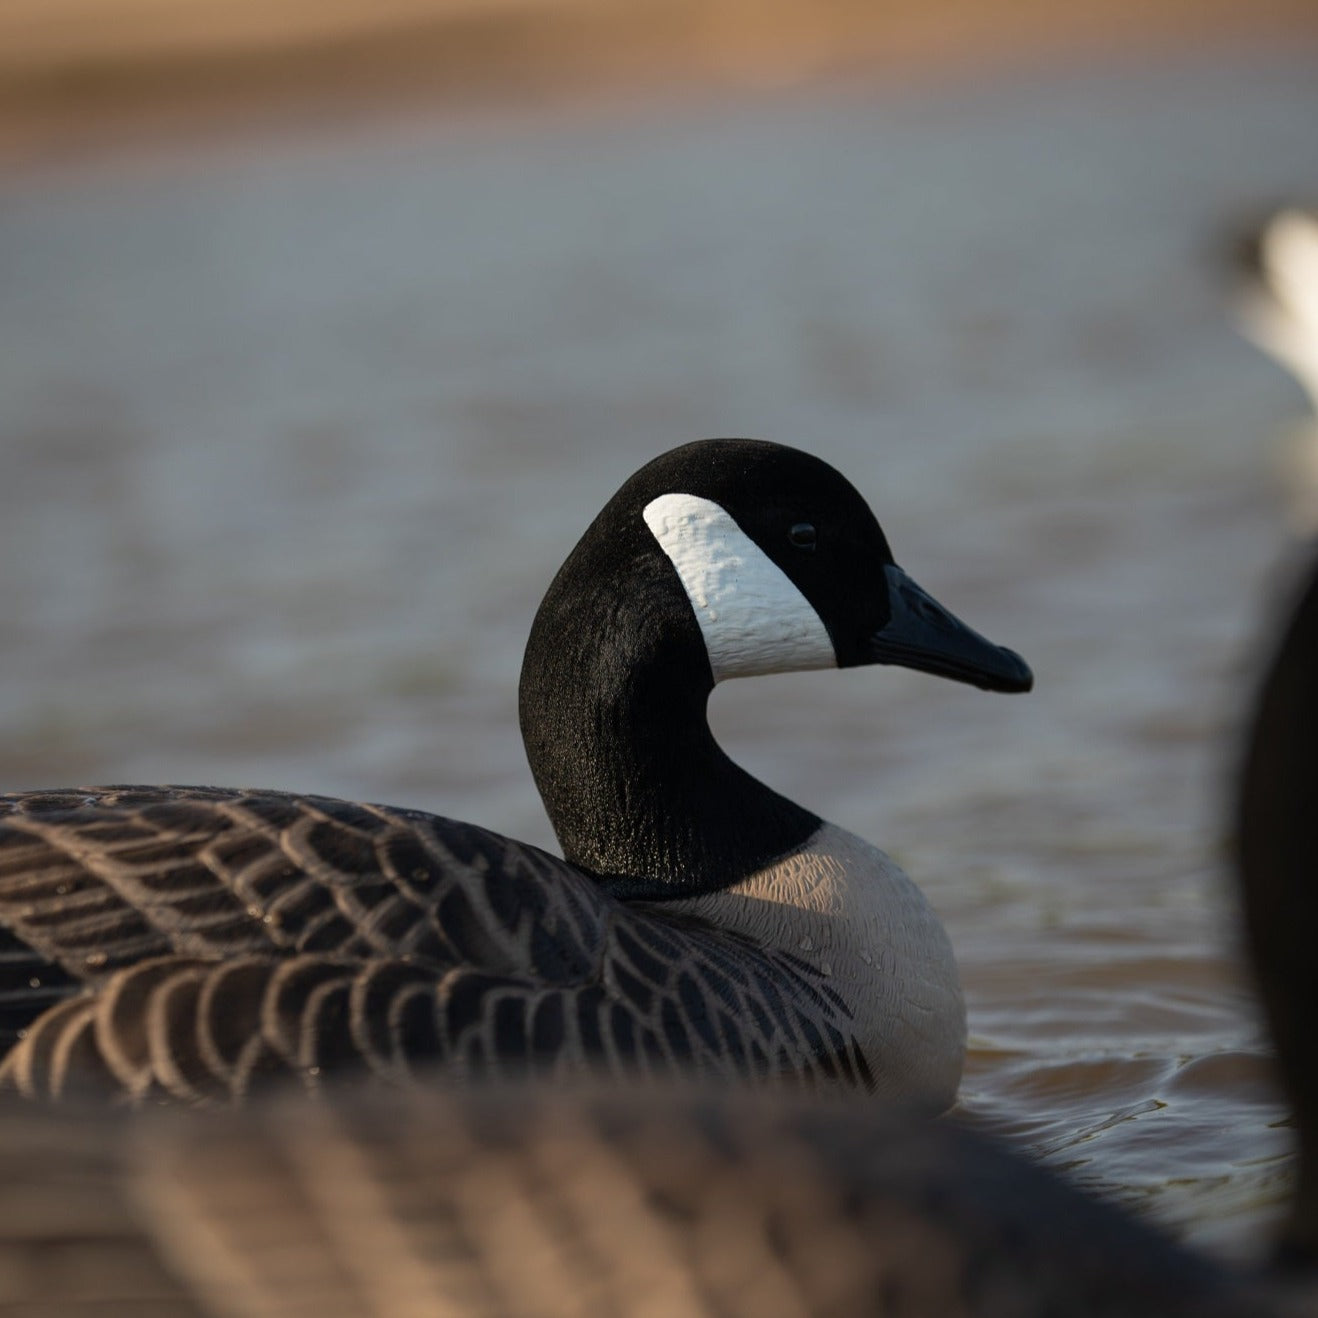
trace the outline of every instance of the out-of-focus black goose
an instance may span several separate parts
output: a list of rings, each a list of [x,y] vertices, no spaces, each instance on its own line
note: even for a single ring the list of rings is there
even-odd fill
[[[1316,562],[1303,585],[1252,713],[1237,802],[1236,841],[1250,963],[1264,1006],[1299,1138],[1299,1187],[1282,1245],[1283,1260],[1318,1277],[1318,966],[1312,949],[1318,933],[1318,845],[1314,809],[1318,788],[1310,763],[1318,743],[1318,566]]]
[[[882,531],[859,493],[824,462],[795,450],[748,439],[687,444],[646,465],[609,501],[554,579],[535,619],[523,666],[519,712],[530,764],[566,860],[470,825],[419,812],[285,793],[173,787],[24,792],[0,799],[0,1024],[11,1047],[0,1078],[32,1097],[100,1085],[136,1098],[226,1099],[244,1094],[260,1076],[293,1072],[314,1087],[329,1073],[363,1067],[392,1080],[437,1060],[467,1077],[578,1073],[791,1077],[950,1104],[960,1075],[965,1016],[949,942],[922,894],[883,853],[775,793],[737,767],[714,742],[704,711],[713,684],[726,677],[804,668],[895,662],[994,690],[1029,689],[1025,663],[961,625],[896,567]]]

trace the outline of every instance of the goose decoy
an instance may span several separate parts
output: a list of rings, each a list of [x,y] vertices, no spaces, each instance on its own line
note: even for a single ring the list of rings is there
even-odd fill
[[[1245,941],[1298,1135],[1298,1188],[1280,1246],[1281,1261],[1318,1279],[1318,1047],[1315,1042],[1318,1019],[1318,971],[1312,944],[1318,929],[1318,871],[1313,840],[1315,788],[1311,761],[1318,743],[1318,564],[1315,560],[1301,589],[1252,712],[1236,804],[1235,845],[1243,898]]]
[[[644,1318],[862,1318],[1263,1318],[1281,1313],[1268,1286],[1200,1256],[973,1132],[893,1107],[742,1089],[612,1085],[607,1089],[527,1085],[362,1093],[357,1087],[312,1104],[304,1095],[271,1095],[235,1110],[217,1112],[0,1107],[0,1182],[16,1207],[0,1219],[0,1307],[47,1318],[118,1312],[246,1318],[458,1318]]]
[[[1238,319],[1243,333],[1291,373],[1307,394],[1314,413],[1297,423],[1280,454],[1281,477],[1285,486],[1290,520],[1298,531],[1307,534],[1318,528],[1318,212],[1290,206],[1273,214],[1239,243],[1237,267],[1244,277],[1237,298]]]
[[[1314,410],[1318,412],[1318,212],[1292,206],[1276,212],[1246,237],[1240,246],[1240,266],[1246,279],[1238,306],[1244,331],[1261,347],[1289,369],[1307,393]]]
[[[136,1098],[235,1099],[262,1076],[294,1073],[312,1088],[334,1073],[363,1067],[396,1082],[436,1060],[460,1076],[683,1073],[857,1087],[945,1108],[956,1094],[964,1043],[964,1010],[949,939],[920,891],[882,852],[772,791],[734,764],[713,739],[704,710],[714,684],[727,678],[787,670],[893,662],[997,691],[1028,691],[1033,681],[1025,662],[959,623],[902,572],[863,497],[824,461],[778,444],[729,438],[686,445],[655,459],[627,481],[593,522],[549,587],[531,630],[520,682],[520,720],[529,761],[565,859],[474,826],[415,811],[279,792],[173,787],[24,792],[0,798],[0,1028],[7,1051],[0,1080],[28,1096],[59,1096],[90,1085]]]
[[[320,1103],[281,1093],[229,1112],[106,1111],[0,1103],[0,1308],[51,1318],[146,1312],[180,1318],[394,1318],[441,1314],[470,1318],[689,1317],[828,1318],[1298,1318],[1318,1312],[1318,1058],[1313,1027],[1318,981],[1312,950],[1318,917],[1312,858],[1309,766],[1318,726],[1318,561],[1256,701],[1233,813],[1248,946],[1298,1127],[1301,1162],[1291,1212],[1272,1265],[1247,1271],[1206,1258],[982,1136],[895,1106],[717,1086],[438,1086],[425,1090],[331,1089]]]

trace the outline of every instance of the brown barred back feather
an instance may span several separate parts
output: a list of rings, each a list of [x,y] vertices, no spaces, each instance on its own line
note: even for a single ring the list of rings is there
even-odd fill
[[[274,792],[126,787],[79,793],[24,793],[0,797],[0,918],[14,955],[0,958],[0,1014],[12,1043],[0,1080],[29,1097],[60,1097],[105,1086],[135,1100],[169,1097],[195,1102],[240,1099],[265,1076],[292,1074],[314,1089],[328,1076],[359,1069],[396,1084],[439,1062],[468,1078],[598,1071],[613,1075],[669,1076],[684,1071],[749,1080],[773,1076],[867,1087],[873,1080],[849,1029],[850,1011],[813,965],[676,912],[619,904],[563,860],[476,827],[417,812]]]

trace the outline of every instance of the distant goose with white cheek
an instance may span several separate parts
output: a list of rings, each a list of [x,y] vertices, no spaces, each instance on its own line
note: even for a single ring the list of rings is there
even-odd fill
[[[1318,211],[1294,206],[1276,212],[1246,237],[1239,251],[1239,265],[1245,278],[1238,303],[1243,330],[1261,347],[1289,369],[1306,392],[1313,409],[1318,412]]]
[[[286,793],[186,787],[122,787],[17,793],[0,799],[0,1026],[8,1052],[0,1079],[33,1098],[93,1089],[138,1098],[233,1101],[265,1078],[294,1074],[313,1089],[330,1073],[365,1069],[396,1083],[438,1063],[458,1077],[697,1074],[860,1087],[942,1108],[953,1100],[963,1061],[965,1014],[949,940],[920,891],[881,851],[778,795],[735,765],[712,739],[705,704],[720,679],[787,670],[893,662],[997,691],[1028,691],[1033,679],[1023,660],[964,627],[896,567],[881,528],[855,488],[819,459],[769,442],[733,439],[691,443],[655,459],[626,482],[589,528],[552,583],[533,625],[521,675],[520,718],[530,764],[566,860],[471,825],[415,811]]]
[[[1292,206],[1272,214],[1265,223],[1251,231],[1238,248],[1238,273],[1244,276],[1237,295],[1237,313],[1243,333],[1287,369],[1307,394],[1312,412],[1293,427],[1279,456],[1291,522],[1297,531],[1308,536],[1318,528],[1318,210]]]

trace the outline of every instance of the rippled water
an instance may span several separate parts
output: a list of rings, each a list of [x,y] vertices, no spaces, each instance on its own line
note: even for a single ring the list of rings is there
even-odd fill
[[[892,850],[932,895],[958,946],[972,1013],[965,1110],[1090,1183],[1214,1243],[1245,1249],[1284,1191],[1286,1135],[1234,950],[1221,849],[1230,748],[1255,648],[1288,555],[1270,454],[1302,396],[1230,330],[1217,265],[1222,236],[1244,212],[1318,182],[1318,65],[1257,56],[892,94],[864,85],[765,99],[526,117],[397,123],[6,175],[0,183],[0,785],[139,780],[271,785],[426,806],[552,846],[516,737],[515,685],[522,641],[550,572],[616,485],[654,452],[702,434],[753,434],[808,446],[841,467],[871,498],[905,567],[944,602],[1035,665],[1036,692],[1006,700],[895,669],[734,683],[715,698],[715,722],[735,755],[774,785]]]

